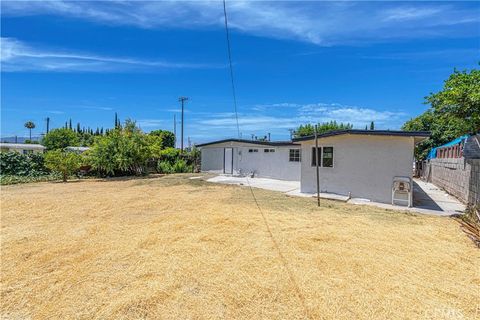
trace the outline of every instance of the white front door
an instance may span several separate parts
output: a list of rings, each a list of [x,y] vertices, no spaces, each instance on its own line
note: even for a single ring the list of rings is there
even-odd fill
[[[233,148],[224,148],[224,173],[231,174],[233,173]]]

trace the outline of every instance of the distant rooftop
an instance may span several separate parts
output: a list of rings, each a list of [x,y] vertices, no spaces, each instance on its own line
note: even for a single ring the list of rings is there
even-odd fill
[[[73,146],[69,146],[65,148],[68,150],[73,151],[78,151],[82,152],[86,151],[90,149],[90,147],[81,147]]]
[[[38,144],[29,144],[11,143],[1,143],[0,141],[0,147],[3,147],[15,149],[30,149],[35,150],[33,149],[39,150],[43,150],[47,148],[42,145]]]

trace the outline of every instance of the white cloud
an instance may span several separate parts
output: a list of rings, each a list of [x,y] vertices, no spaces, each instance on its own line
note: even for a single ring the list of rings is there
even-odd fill
[[[170,123],[165,120],[161,119],[141,119],[136,121],[137,125],[141,128],[156,128],[165,127],[166,125],[170,125]]]
[[[476,3],[431,3],[427,2],[413,3],[392,2],[308,1],[304,2],[288,1],[227,1],[230,26],[238,31],[258,36],[305,41],[319,45],[330,45],[401,38],[437,37],[442,35],[459,36],[463,33],[478,35],[478,13],[471,9]],[[3,15],[16,16],[43,14],[53,14],[88,20],[109,25],[131,25],[142,28],[223,28],[223,9],[221,1],[38,1],[31,2],[15,1],[3,1],[2,6]],[[471,23],[470,29],[458,29],[450,26]]]
[[[65,114],[65,113],[64,111],[56,110],[48,110],[47,113],[60,115],[61,114]]]
[[[427,18],[435,15],[442,11],[441,9],[432,7],[421,9],[423,8],[409,7],[397,7],[399,8],[394,8],[390,10],[385,11],[386,15],[383,21],[407,21]]]
[[[218,67],[218,66],[198,64],[177,63],[162,61],[156,61],[127,58],[113,57],[79,53],[46,49],[35,46],[31,46],[13,38],[7,38],[1,37],[1,49],[0,60],[3,72],[36,71],[42,71],[65,72],[73,71],[90,72],[101,72],[131,70],[153,70],[165,68],[197,68]]]

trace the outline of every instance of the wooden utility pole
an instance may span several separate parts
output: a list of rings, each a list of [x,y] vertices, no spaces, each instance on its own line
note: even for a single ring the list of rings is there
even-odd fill
[[[173,121],[174,137],[174,148],[176,148],[177,144],[177,139],[176,124],[176,117],[175,113],[173,117]]]
[[[181,103],[181,151],[182,153],[184,149],[183,145],[184,141],[184,102],[188,100],[188,97],[183,97],[183,96],[179,98],[179,100]]]
[[[318,147],[318,138],[317,125],[315,125],[315,131],[314,129],[315,137],[315,149],[316,169],[316,177],[317,197],[317,204],[320,208],[320,191],[319,172],[319,164],[321,157],[321,151],[319,154]]]

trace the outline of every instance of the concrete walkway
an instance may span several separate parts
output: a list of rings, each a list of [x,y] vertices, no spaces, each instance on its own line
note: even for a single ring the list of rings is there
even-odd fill
[[[450,195],[441,189],[431,183],[426,182],[419,179],[414,179],[414,207],[431,210],[440,211],[453,214],[457,213],[463,213],[466,209],[464,205],[454,197]]]
[[[264,178],[255,178],[239,177],[224,175],[220,175],[214,177],[207,180],[209,182],[247,186],[250,184],[252,187],[269,190],[275,191],[288,192],[300,189],[300,181],[288,181],[272,179]]]
[[[464,212],[465,206],[457,200],[432,184],[419,180],[414,180],[414,207],[410,208],[402,206],[374,202],[364,199],[355,198],[349,199],[348,196],[329,193],[320,193],[320,197],[325,199],[336,200],[358,205],[369,205],[387,209],[404,211],[441,216],[448,216]],[[316,194],[300,192],[300,181],[288,181],[265,178],[256,178],[238,177],[226,175],[219,175],[207,180],[208,182],[246,186],[263,189],[282,192],[290,196],[309,197],[315,197]]]

